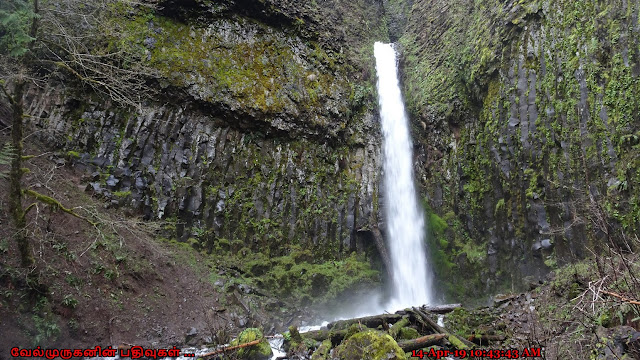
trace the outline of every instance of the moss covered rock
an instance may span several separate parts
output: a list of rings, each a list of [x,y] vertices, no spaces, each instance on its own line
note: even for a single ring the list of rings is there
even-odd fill
[[[396,342],[390,335],[373,330],[361,332],[354,335],[344,342],[334,351],[337,358],[345,360],[358,360],[363,359],[378,360],[383,359],[396,360],[405,359],[405,354]]]
[[[317,348],[317,349],[313,354],[311,358],[311,360],[324,360],[328,359],[332,346],[332,344],[330,340],[326,340],[322,342],[321,346]]]
[[[260,330],[256,328],[248,328],[241,332],[237,338],[231,342],[231,346],[244,344],[261,339],[259,344],[239,349],[237,353],[239,358],[249,360],[266,360],[271,358],[273,354],[270,346]]]

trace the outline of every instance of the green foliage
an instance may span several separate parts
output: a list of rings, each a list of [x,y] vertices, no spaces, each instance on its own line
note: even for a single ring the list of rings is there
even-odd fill
[[[594,275],[596,270],[590,262],[585,261],[563,267],[555,271],[555,277],[551,282],[551,288],[558,296],[562,296],[569,300],[573,299],[581,293],[587,285],[590,280]]]
[[[357,286],[379,282],[379,275],[377,271],[373,270],[367,262],[353,254],[345,260],[314,263],[309,259],[299,257],[300,253],[295,252],[291,255],[269,259],[265,257],[250,262],[246,265],[255,275],[264,274],[253,279],[260,286],[269,289],[279,296],[288,297],[301,302],[310,301],[317,303],[322,303],[334,299]]]
[[[249,328],[242,331],[230,344],[231,346],[245,344],[257,340],[262,340],[257,345],[244,348],[241,348],[237,353],[238,357],[242,359],[259,359],[270,358],[272,354],[271,348],[265,337],[263,335],[261,330],[256,328]]]
[[[69,152],[68,150],[66,154],[68,158],[75,159],[79,159],[80,157],[80,153],[77,151],[70,150]]]
[[[483,309],[473,310],[469,310],[462,308],[458,308],[446,316],[445,320],[445,324],[448,329],[450,329],[458,335],[466,337],[470,334],[474,333],[478,335],[482,334],[482,325],[494,323],[497,318],[496,316]]]
[[[62,305],[71,309],[77,308],[78,302],[72,295],[68,294],[66,295],[65,295],[62,301]]]
[[[23,56],[29,50],[28,46],[34,39],[29,34],[29,29],[36,15],[34,13],[29,1],[21,0],[5,0],[0,3],[0,52],[8,54],[13,57]]]
[[[0,166],[6,166],[10,164],[14,156],[15,150],[11,144],[6,142],[0,151]],[[0,170],[0,178],[8,178],[8,170],[4,171],[5,170]]]
[[[32,337],[34,346],[45,343],[50,343],[57,339],[60,333],[60,329],[56,321],[50,304],[46,297],[40,297],[37,301],[33,309],[34,314],[32,316],[33,323],[35,332]]]

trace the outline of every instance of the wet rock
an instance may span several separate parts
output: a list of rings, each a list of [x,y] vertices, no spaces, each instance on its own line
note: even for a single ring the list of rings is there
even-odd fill
[[[605,360],[609,360],[631,358],[635,358],[637,359],[640,354],[640,333],[633,328],[628,326],[619,326],[612,329],[608,329],[603,327],[599,327],[596,332],[602,346],[597,347],[598,349],[598,359]]]
[[[110,175],[105,182],[107,186],[111,189],[115,189],[117,185],[120,181],[112,175]]]
[[[99,195],[103,194],[104,190],[99,182],[92,182],[88,184],[85,190],[85,191],[92,192],[95,194]]]
[[[533,251],[548,250],[552,249],[554,245],[552,240],[550,239],[542,239],[544,240],[540,240],[533,243],[531,249]]]
[[[197,341],[198,331],[195,327],[191,327],[187,333],[185,335],[185,344],[192,346],[197,344]]]
[[[246,294],[250,294],[252,293],[252,289],[249,285],[243,284],[241,284],[236,287],[241,291]]]
[[[248,319],[245,317],[240,317],[237,322],[238,326],[242,328],[246,327],[247,323],[248,323]]]
[[[509,301],[517,299],[518,295],[514,294],[498,294],[493,297],[493,300],[494,306],[498,306]]]

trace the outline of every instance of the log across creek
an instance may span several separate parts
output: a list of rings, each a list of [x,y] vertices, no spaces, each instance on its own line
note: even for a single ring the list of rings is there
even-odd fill
[[[501,335],[471,334],[462,336],[446,329],[438,324],[437,319],[439,315],[447,314],[462,306],[459,304],[448,304],[450,305],[427,306],[408,308],[392,314],[382,314],[350,319],[340,320],[330,323],[323,329],[299,333],[296,327],[290,328],[293,341],[297,344],[311,341],[317,344],[330,342],[332,348],[339,346],[346,338],[358,332],[372,329],[381,331],[391,336],[405,353],[436,345],[450,349],[464,350],[473,348],[478,344],[483,344],[504,341],[506,336]],[[413,338],[407,338],[407,334],[413,334]]]

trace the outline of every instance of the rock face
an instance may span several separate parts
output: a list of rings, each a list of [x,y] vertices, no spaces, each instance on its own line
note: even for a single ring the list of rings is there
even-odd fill
[[[168,235],[210,251],[217,246],[245,246],[274,255],[287,251],[287,245],[300,243],[313,249],[319,257],[332,258],[363,247],[366,230],[377,224],[380,155],[380,136],[374,92],[373,40],[386,36],[381,5],[373,0],[350,2],[327,1],[299,4],[287,1],[229,1],[215,2],[196,0],[184,2],[164,1],[156,11],[140,8],[123,8],[123,16],[112,20],[121,30],[128,50],[141,55],[158,95],[144,101],[138,109],[122,106],[84,90],[71,79],[50,82],[44,87],[33,87],[25,99],[37,136],[46,143],[74,155],[74,162],[95,169],[87,189],[111,200],[110,205],[131,207],[150,219],[166,219]]]
[[[481,1],[415,1],[403,38],[405,92],[414,123],[414,133],[421,145],[416,165],[420,174],[425,196],[433,211],[431,222],[439,233],[431,243],[440,278],[470,279],[457,285],[442,283],[453,294],[484,293],[523,286],[521,279],[529,275],[540,278],[549,267],[587,255],[587,248],[608,244],[627,248],[628,235],[637,232],[640,222],[637,199],[640,182],[638,155],[639,117],[638,76],[640,72],[638,1],[611,1],[596,3],[588,1]]]

